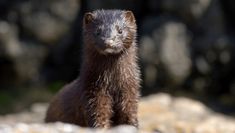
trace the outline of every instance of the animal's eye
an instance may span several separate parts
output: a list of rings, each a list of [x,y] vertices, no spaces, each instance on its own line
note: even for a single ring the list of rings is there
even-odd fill
[[[122,34],[122,30],[120,28],[118,31],[119,34]]]
[[[98,36],[101,34],[101,29],[99,28],[95,31],[95,35]]]
[[[116,26],[116,29],[119,34],[122,34],[123,31],[122,30],[119,26]]]

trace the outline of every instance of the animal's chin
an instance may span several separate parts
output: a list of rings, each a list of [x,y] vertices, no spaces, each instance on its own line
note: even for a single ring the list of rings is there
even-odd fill
[[[109,48],[107,48],[98,52],[102,53],[100,54],[107,55],[117,55],[121,53],[122,51],[123,50]]]
[[[106,49],[102,51],[106,54],[117,54],[121,52],[121,49],[116,49],[110,48],[106,48]]]

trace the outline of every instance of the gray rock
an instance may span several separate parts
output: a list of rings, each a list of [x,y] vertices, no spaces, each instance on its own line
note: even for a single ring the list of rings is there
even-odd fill
[[[16,82],[21,83],[21,82],[30,81],[34,81],[38,80],[39,76],[38,72],[39,72],[40,65],[43,63],[43,59],[47,53],[47,51],[44,46],[39,45],[26,42],[20,41],[18,37],[18,31],[17,27],[13,24],[10,24],[4,21],[0,22],[0,58],[1,57],[12,62],[11,66],[13,69],[14,76],[18,78]],[[14,79],[8,79],[12,84],[13,80]]]
[[[165,93],[161,93],[149,96],[142,99],[139,105],[139,114],[140,130],[147,131],[151,132],[156,131],[163,133],[216,133],[233,133],[235,130],[235,120],[233,117],[229,117],[223,114],[218,113],[214,112],[201,102],[196,100],[184,97],[175,97]]]
[[[79,6],[77,1],[75,0],[52,0],[46,3],[37,0],[35,1],[25,2],[21,4],[20,8],[20,12],[23,17],[22,18],[22,22],[24,30],[29,34],[31,34],[36,37],[39,41],[52,44],[58,41],[64,35],[69,31],[70,25],[74,20],[78,12]]]
[[[48,133],[78,133],[82,132],[91,133],[137,133],[137,129],[135,127],[129,126],[119,126],[112,129],[95,129],[83,128],[73,125],[61,123],[57,122],[59,123],[51,124],[38,124],[40,123],[31,124],[19,123],[11,126],[7,125],[0,125],[0,132],[9,133]]]
[[[132,126],[123,125],[106,130],[104,129],[100,129],[82,128],[78,126],[73,125],[59,122],[55,123],[43,123],[43,120],[47,106],[48,104],[39,103],[32,106],[31,110],[24,112],[15,114],[11,114],[4,116],[0,116],[0,132],[7,133],[26,133],[30,132],[41,133],[41,132],[46,133],[69,132],[67,133],[80,132],[103,133],[134,133],[138,132],[145,133],[151,133],[155,132],[166,133],[180,133],[184,132],[193,133],[234,133],[235,129],[235,120],[233,117],[229,117],[223,114],[214,112],[204,104],[200,101],[184,97],[175,97],[165,93],[158,93],[160,94],[153,95],[146,97],[140,99],[138,117],[139,121],[139,130]]]
[[[4,124],[13,125],[20,122],[21,123],[43,123],[44,121],[45,114],[48,104],[42,103],[37,103],[32,105],[30,110],[25,110],[27,111],[20,112],[16,114],[8,114],[4,116],[0,116],[0,125]]]
[[[175,13],[179,15],[187,20],[193,21],[191,20],[197,20],[201,18],[206,12],[208,9],[210,5],[212,0],[176,0],[178,1],[172,0],[164,0],[160,1],[162,2],[161,8],[168,12],[170,12]]]
[[[169,22],[162,26],[163,34],[163,41],[161,42],[155,42],[160,44],[161,46],[160,57],[161,61],[165,67],[166,70],[172,80],[176,83],[180,83],[184,82],[184,81],[190,73],[191,71],[191,61],[190,56],[189,43],[190,39],[187,33],[187,30],[184,24],[180,23]]]
[[[3,56],[7,58],[17,58],[17,56],[21,55],[23,51],[22,50],[20,43],[18,39],[18,30],[16,26],[17,25],[9,24],[8,22],[4,21],[0,21],[0,56]]]
[[[144,68],[144,74],[146,85],[154,86],[156,84],[157,78],[161,78],[161,80],[164,80],[173,84],[181,84],[187,77],[191,71],[191,63],[189,45],[190,41],[190,37],[188,33],[187,29],[184,24],[173,20],[166,17],[161,17],[157,19],[151,18],[147,19],[143,24],[144,26],[142,30],[149,34],[143,34],[140,40],[140,53],[142,61]]]

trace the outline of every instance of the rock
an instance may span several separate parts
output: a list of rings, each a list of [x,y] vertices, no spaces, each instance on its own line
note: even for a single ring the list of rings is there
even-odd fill
[[[189,21],[195,20],[199,20],[207,11],[212,1],[213,0],[177,0],[179,1],[171,0],[162,0],[161,3],[161,8],[167,12],[168,12],[172,13],[177,14],[186,20],[191,20]],[[151,0],[153,1],[155,0]]]
[[[23,53],[20,43],[18,39],[18,30],[16,26],[16,25],[9,24],[7,21],[0,21],[0,56],[8,58],[15,58],[21,54]]]
[[[10,125],[21,122],[22,123],[33,123],[42,122],[44,121],[44,117],[48,104],[42,103],[36,103],[35,105],[34,103],[29,111],[25,111],[15,114],[8,114],[3,117],[4,116],[0,116],[0,125],[5,123],[6,124],[10,124]]]
[[[137,131],[138,130],[134,127],[130,126],[122,126],[116,127],[112,129],[105,129],[107,130],[100,129],[96,129],[82,128],[74,125],[59,123],[60,122],[53,124],[31,124],[19,123],[12,126],[6,125],[0,125],[0,132],[9,133],[47,133],[57,132],[70,133],[78,133],[82,132],[97,133],[136,133]]]
[[[24,83],[30,81],[34,81],[38,80],[39,76],[38,72],[39,72],[40,65],[42,64],[43,60],[43,59],[47,53],[47,51],[44,46],[32,44],[29,42],[23,42],[19,40],[18,35],[18,30],[16,26],[17,25],[10,24],[4,21],[0,22],[0,54],[1,52],[0,57],[1,58],[10,62],[9,64],[3,64],[6,65],[10,65],[7,67],[12,68],[11,72],[7,72],[12,74],[12,78],[8,79],[8,83],[6,80],[6,84],[10,84],[13,85],[14,81],[18,83]]]
[[[38,84],[42,85],[46,79],[46,78],[41,75],[42,68],[49,53],[61,40],[72,39],[68,37],[68,35],[70,30],[79,10],[79,2],[76,0],[51,0],[46,2],[42,2],[38,0],[28,1],[23,1],[19,2],[15,0],[14,1],[8,2],[4,1],[0,2],[0,6],[9,4],[4,18],[0,25],[0,71],[1,73],[0,78],[1,86],[5,85],[9,88],[13,88],[15,83],[18,87],[24,84],[32,85]],[[49,44],[54,45],[53,48],[44,44]],[[67,46],[69,44],[63,44]],[[38,79],[43,78],[45,79]]]
[[[164,16],[157,19],[151,18],[145,20],[143,24],[144,26],[141,31],[145,34],[140,39],[140,45],[141,57],[142,63],[144,67],[144,80],[149,87],[155,86],[161,82],[160,84],[165,84],[163,85],[169,84],[178,85],[184,82],[187,77],[191,71],[191,65],[192,67],[189,50],[190,37],[188,33],[187,29],[184,24],[175,20],[171,18],[165,17]],[[158,78],[162,81],[156,82]]]
[[[202,133],[233,133],[235,130],[235,119],[212,111],[199,101],[183,97],[173,97],[168,94],[160,93],[161,94],[152,95],[148,97],[143,98],[140,103],[139,108],[139,114],[140,128],[141,130],[150,132],[157,131],[163,133]]]
[[[174,97],[168,94],[164,93],[160,93],[155,95],[151,95],[147,97],[142,98],[139,104],[139,110],[138,114],[139,122],[139,128],[138,132],[145,133],[182,133],[234,133],[235,129],[235,118],[226,116],[226,115],[214,112],[199,101],[191,99],[184,97]],[[39,103],[32,106],[31,110],[16,114],[9,114],[5,116],[0,116],[0,132],[9,133],[33,132],[37,133],[41,132],[45,133],[50,132],[102,132],[109,133],[113,132],[122,133],[133,133],[137,132],[136,128],[129,126],[123,125],[107,130],[99,130],[86,128],[82,128],[78,126],[73,125],[59,122],[46,124],[43,121],[46,109],[48,104]]]
[[[198,121],[202,120],[207,117],[209,113],[210,113],[208,108],[200,102],[185,98],[176,98],[172,104],[172,110],[178,114],[178,119],[194,121]]]
[[[190,74],[191,70],[191,62],[189,50],[189,45],[188,45],[190,40],[189,36],[187,34],[187,30],[184,24],[180,23],[179,23],[170,22],[165,24],[162,28],[163,32],[163,38],[162,42],[159,42],[161,46],[160,55],[161,62],[162,62],[165,67],[166,71],[169,75],[170,78],[172,78],[173,82],[178,83],[182,83],[187,77]]]
[[[61,39],[61,37],[65,35],[69,30],[71,23],[74,21],[79,8],[78,4],[76,0],[69,0],[65,1],[61,0],[51,0],[51,1],[47,3],[42,3],[41,1],[35,0],[37,1],[24,2],[21,4],[20,9],[19,9],[22,16],[22,24],[24,29],[27,34],[35,36],[38,40],[44,43],[48,43],[51,44],[55,43]]]

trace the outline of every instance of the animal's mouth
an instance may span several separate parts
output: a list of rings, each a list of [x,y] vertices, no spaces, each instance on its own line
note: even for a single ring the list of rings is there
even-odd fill
[[[103,45],[98,45],[98,47],[97,48],[100,53],[105,55],[112,54],[117,54],[121,53],[122,49],[123,49],[121,45],[119,44],[114,43],[116,42],[107,42],[109,43],[105,42],[103,43],[101,44]]]
[[[97,47],[98,52],[104,55],[110,55],[114,54],[112,55],[116,54],[120,54],[122,52],[122,48],[120,47],[104,47],[100,48],[102,47]]]

